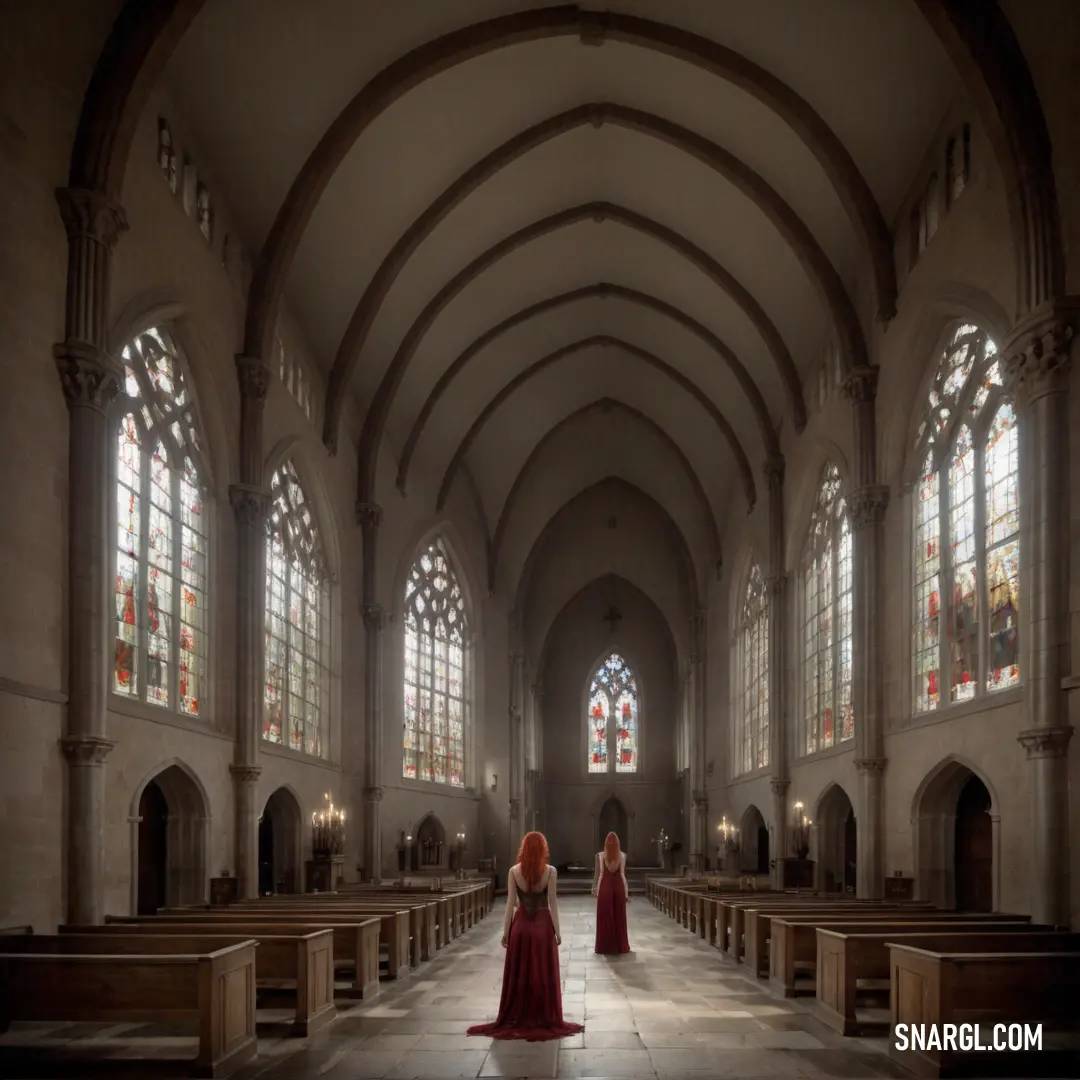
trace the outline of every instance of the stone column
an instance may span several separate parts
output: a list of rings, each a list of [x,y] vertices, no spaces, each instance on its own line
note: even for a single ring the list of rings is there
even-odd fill
[[[1072,731],[1065,708],[1064,687],[1072,684],[1066,679],[1069,581],[1067,553],[1069,522],[1066,474],[1069,446],[1066,412],[1066,396],[1076,326],[1080,318],[1080,300],[1070,298],[1045,304],[1015,328],[1004,348],[1005,368],[1014,387],[1027,438],[1021,449],[1029,451],[1030,463],[1024,470],[1030,506],[1030,532],[1025,561],[1029,569],[1026,631],[1030,640],[1026,694],[1028,728],[1017,737],[1031,762],[1033,799],[1031,916],[1036,922],[1067,927],[1070,923],[1068,749]]]
[[[123,209],[102,195],[87,190],[67,188],[56,193],[69,244],[64,339],[53,351],[69,412],[68,544],[69,548],[68,612],[68,714],[66,735],[60,743],[68,766],[66,921],[81,924],[101,923],[104,913],[104,762],[114,743],[106,737],[107,696],[111,654],[108,571],[114,526],[110,525],[107,460],[114,443],[107,411],[124,378],[120,364],[106,353],[112,250],[127,225]]]
[[[888,503],[888,488],[877,484],[875,404],[879,370],[874,367],[853,368],[845,380],[844,391],[853,405],[855,445],[850,489],[845,496],[852,527],[853,581],[853,694],[855,718],[856,767],[859,773],[857,828],[856,886],[858,898],[876,899],[884,896],[884,836],[883,813],[884,772],[887,764],[884,752],[882,613],[882,549],[884,513]]]
[[[690,622],[690,642],[688,690],[690,695],[690,778],[691,800],[690,841],[690,866],[696,870],[704,870],[707,857],[708,796],[705,788],[706,746],[705,698],[706,614],[704,607],[696,606]]]
[[[265,556],[270,497],[264,478],[263,421],[271,371],[259,357],[237,355],[235,361],[240,392],[240,481],[229,489],[236,522],[237,549],[237,598],[236,727],[233,765],[229,768],[234,782],[235,854],[240,899],[258,897],[258,806],[259,756],[263,722],[265,646]]]
[[[357,507],[357,516],[362,532],[362,612],[365,631],[365,683],[364,687],[365,735],[363,857],[366,879],[376,884],[381,884],[381,839],[380,806],[383,794],[381,784],[382,762],[382,659],[385,616],[383,607],[377,602],[377,537],[382,518],[382,508],[375,503],[360,503]]]
[[[525,653],[513,647],[509,654],[510,669],[509,740],[509,803],[510,807],[509,840],[512,854],[517,851],[524,833],[523,821],[524,769],[525,748],[524,743],[523,715],[525,680]]]

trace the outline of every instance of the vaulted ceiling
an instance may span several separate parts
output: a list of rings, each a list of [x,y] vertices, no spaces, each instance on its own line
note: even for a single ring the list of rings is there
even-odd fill
[[[709,563],[723,517],[760,496],[763,462],[778,451],[778,430],[804,423],[801,384],[832,337],[850,363],[860,362],[875,317],[891,315],[895,298],[890,229],[910,182],[958,84],[958,76],[914,0],[610,0],[606,14],[489,0],[208,0],[179,45],[165,77],[258,260],[246,331],[250,345],[266,341],[282,298],[299,318],[328,388],[326,439],[336,447],[339,420],[354,398],[366,419],[361,444],[361,495],[379,502],[374,482],[377,453],[390,453],[401,490],[433,502],[446,496],[464,466],[472,476],[495,545],[525,550],[563,503],[609,474],[640,486],[678,523],[699,566]]]

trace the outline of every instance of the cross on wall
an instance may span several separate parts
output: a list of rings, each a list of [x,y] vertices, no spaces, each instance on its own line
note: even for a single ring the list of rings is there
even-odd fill
[[[621,613],[612,605],[602,619],[609,624],[609,630],[613,635],[616,631],[618,622],[622,619]]]

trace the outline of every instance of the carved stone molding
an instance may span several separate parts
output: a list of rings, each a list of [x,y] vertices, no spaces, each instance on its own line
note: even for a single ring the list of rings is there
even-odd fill
[[[508,709],[508,715],[511,722],[521,723],[522,719],[522,711],[519,707],[511,705]]]
[[[70,766],[101,766],[115,745],[115,741],[97,735],[73,735],[64,737],[60,741],[62,753]]]
[[[372,632],[381,631],[385,624],[385,611],[381,604],[364,604],[362,607],[362,617],[364,626],[367,631]]]
[[[855,405],[873,403],[876,398],[879,376],[879,368],[868,365],[852,368],[846,375],[842,384],[842,391],[851,403]]]
[[[509,801],[510,817],[516,819],[520,817],[521,805],[521,800],[518,798],[511,798]]]
[[[1080,319],[1080,299],[1066,298],[1044,306],[1020,323],[1012,332],[1003,350],[1005,374],[1020,400],[1029,403],[1047,394],[1066,391],[1075,332]]]
[[[770,787],[773,794],[783,796],[787,794],[791,784],[791,780],[784,778],[773,778],[770,782]]]
[[[773,492],[779,492],[782,488],[785,472],[785,460],[782,455],[776,454],[767,458],[763,466],[763,472],[766,478],[769,490]]]
[[[1071,726],[1028,729],[1020,733],[1017,738],[1026,751],[1028,758],[1062,758],[1067,756],[1068,746],[1074,730]]]
[[[237,353],[235,360],[239,385],[242,398],[257,401],[264,401],[268,392],[271,375],[270,369],[261,358]]]
[[[61,188],[55,192],[60,212],[69,240],[84,239],[100,244],[111,249],[128,226],[123,208],[99,192],[76,188]]]
[[[857,759],[854,763],[857,770],[861,772],[868,772],[879,776],[883,774],[887,765],[887,758],[872,757],[868,758]]]
[[[358,523],[365,532],[376,529],[380,526],[383,514],[382,507],[374,502],[359,501],[356,505],[356,518]]]
[[[258,782],[261,776],[262,771],[261,767],[253,765],[233,764],[229,767],[230,774],[237,783],[244,783],[253,784]]]
[[[54,346],[53,352],[68,408],[86,407],[105,411],[118,393],[123,377],[123,368],[102,350],[83,342],[65,341]]]
[[[384,791],[382,787],[376,786],[370,786],[363,789],[363,797],[365,802],[379,804],[383,799]]]
[[[853,530],[857,531],[882,523],[889,500],[889,488],[881,485],[867,485],[850,491],[844,498],[850,515]]]
[[[787,574],[772,574],[764,578],[764,584],[766,597],[770,600],[782,601],[787,585]]]
[[[229,487],[229,496],[238,526],[242,529],[261,532],[265,529],[271,503],[271,496],[269,490],[244,484],[234,484]]]

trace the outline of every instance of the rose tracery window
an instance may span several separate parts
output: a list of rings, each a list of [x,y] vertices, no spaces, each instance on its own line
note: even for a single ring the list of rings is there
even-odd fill
[[[995,345],[980,328],[963,323],[950,336],[926,400],[916,448],[920,471],[914,497],[913,711],[926,712],[1019,684],[1019,484],[1017,419],[1013,402],[1007,394]]]
[[[768,677],[769,623],[766,587],[758,565],[754,561],[748,575],[740,617],[738,650],[739,666],[737,681],[739,695],[736,702],[735,751],[738,775],[769,766],[769,696]]]
[[[325,721],[329,703],[329,581],[316,520],[292,462],[287,460],[275,471],[271,483],[271,509],[267,524],[266,572],[266,658],[263,731],[264,739],[315,756],[326,756]]]
[[[405,653],[403,755],[403,777],[464,787],[465,783],[464,737],[467,699],[465,653],[467,626],[464,595],[440,537],[426,546],[410,570],[405,588]]]
[[[834,465],[828,465],[823,474],[807,538],[803,566],[803,647],[803,710],[801,720],[800,753],[811,754],[854,737],[852,629],[852,541],[850,520],[842,493],[840,473]]]
[[[119,425],[116,464],[117,541],[114,594],[115,637],[112,693],[192,716],[204,715],[207,647],[208,532],[204,494],[207,475],[199,437],[194,403],[187,388],[176,346],[166,328],[154,328],[138,335],[122,351],[125,377],[120,401],[123,415]]]
[[[593,773],[635,773],[638,769],[638,690],[635,677],[631,669],[620,655],[612,653],[599,666],[591,677],[586,721],[588,736],[587,750],[588,772]]]

